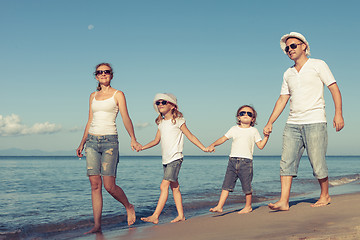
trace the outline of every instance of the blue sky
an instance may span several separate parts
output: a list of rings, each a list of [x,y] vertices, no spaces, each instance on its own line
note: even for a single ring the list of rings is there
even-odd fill
[[[281,36],[292,31],[302,32],[310,43],[312,57],[325,60],[334,74],[342,93],[345,128],[337,134],[332,127],[334,105],[329,91],[325,88],[325,95],[329,134],[328,155],[360,154],[359,144],[356,139],[360,132],[357,124],[360,114],[358,105],[360,98],[358,93],[360,86],[357,69],[360,50],[359,1],[232,1],[228,0],[140,1],[52,1],[0,0],[2,12],[0,16],[1,39],[0,46],[1,85],[0,104],[0,149],[14,148],[38,149],[46,151],[75,150],[80,142],[87,119],[89,94],[96,89],[96,81],[93,76],[94,66],[101,62],[111,62],[115,72],[112,86],[125,92],[138,141],[143,144],[153,139],[156,132],[155,118],[156,114],[152,106],[152,99],[157,92],[170,92],[177,96],[180,109],[186,118],[188,128],[207,146],[220,137],[235,123],[235,114],[238,107],[244,104],[252,104],[259,114],[257,127],[261,133],[279,95],[283,73],[292,63],[280,49],[279,42]],[[276,123],[268,144],[263,151],[256,150],[255,154],[272,155],[281,153],[282,132],[288,113],[288,106]],[[160,146],[140,153],[133,153],[129,146],[129,138],[119,117],[117,122],[120,138],[121,154],[160,154]],[[187,141],[185,146],[184,154],[202,154],[200,150]],[[227,143],[217,148],[216,154],[229,154],[231,144]]]

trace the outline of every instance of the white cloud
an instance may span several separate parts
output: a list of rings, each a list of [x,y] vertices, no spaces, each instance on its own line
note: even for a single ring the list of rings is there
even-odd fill
[[[74,127],[69,129],[68,131],[71,132],[77,132],[82,130],[83,129],[78,126],[76,126]]]
[[[151,125],[147,122],[143,123],[137,123],[135,124],[135,128],[140,129],[141,129],[145,128]]]
[[[88,24],[88,30],[90,30],[94,29],[94,25],[90,24],[89,26]]]
[[[23,135],[44,134],[49,134],[58,132],[61,130],[61,126],[56,124],[47,122],[41,123],[35,123],[33,126],[29,127],[23,124],[22,124],[21,120],[19,116],[15,114],[12,114],[8,116],[4,116],[0,115],[0,136],[16,136]]]

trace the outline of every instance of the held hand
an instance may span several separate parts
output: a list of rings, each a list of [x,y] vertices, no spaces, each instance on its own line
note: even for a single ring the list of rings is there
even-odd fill
[[[145,150],[143,146],[140,144],[139,143],[140,147],[137,149],[135,150],[138,152]]]
[[[334,119],[333,120],[333,127],[337,129],[336,130],[337,132],[341,130],[342,130],[342,129],[344,126],[344,120],[342,116],[340,115],[335,115]]]
[[[264,128],[263,130],[263,134],[266,136],[270,135],[270,134],[272,131],[272,124],[268,123]]]
[[[132,140],[131,143],[131,148],[133,151],[136,150],[138,152],[142,150],[142,145],[135,140]]]
[[[215,147],[211,145],[210,146],[206,148],[207,152],[215,152]]]

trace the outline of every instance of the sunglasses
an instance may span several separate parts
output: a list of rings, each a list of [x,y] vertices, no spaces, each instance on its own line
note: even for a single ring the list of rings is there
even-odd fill
[[[242,111],[240,113],[239,111],[239,116],[245,116],[247,113],[247,116],[252,117],[253,117],[253,113],[252,112],[248,112]]]
[[[285,52],[288,52],[289,51],[289,47],[292,49],[296,49],[297,47],[298,46],[304,43],[297,43],[299,44],[293,43],[291,44],[290,45],[285,47]]]
[[[168,101],[164,100],[160,101],[156,101],[155,103],[157,106],[161,104],[163,105],[167,105]]]
[[[102,75],[103,73],[107,75],[109,75],[113,72],[110,70],[97,70],[96,72],[95,70],[95,75]]]

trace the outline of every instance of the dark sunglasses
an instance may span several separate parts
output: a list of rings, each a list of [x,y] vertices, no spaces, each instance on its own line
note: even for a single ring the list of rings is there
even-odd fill
[[[163,105],[167,105],[168,101],[164,100],[162,101],[156,101],[155,104],[158,105],[162,104]]]
[[[239,116],[244,116],[246,113],[249,117],[253,117],[253,113],[252,112],[248,112],[243,111],[239,112]]]
[[[297,47],[298,46],[304,43],[297,43],[299,44],[293,43],[291,44],[290,45],[285,47],[285,52],[288,52],[289,51],[289,47],[292,49],[296,49]]]
[[[97,70],[95,73],[95,75],[102,75],[104,73],[107,75],[109,75],[113,72],[110,70]]]

